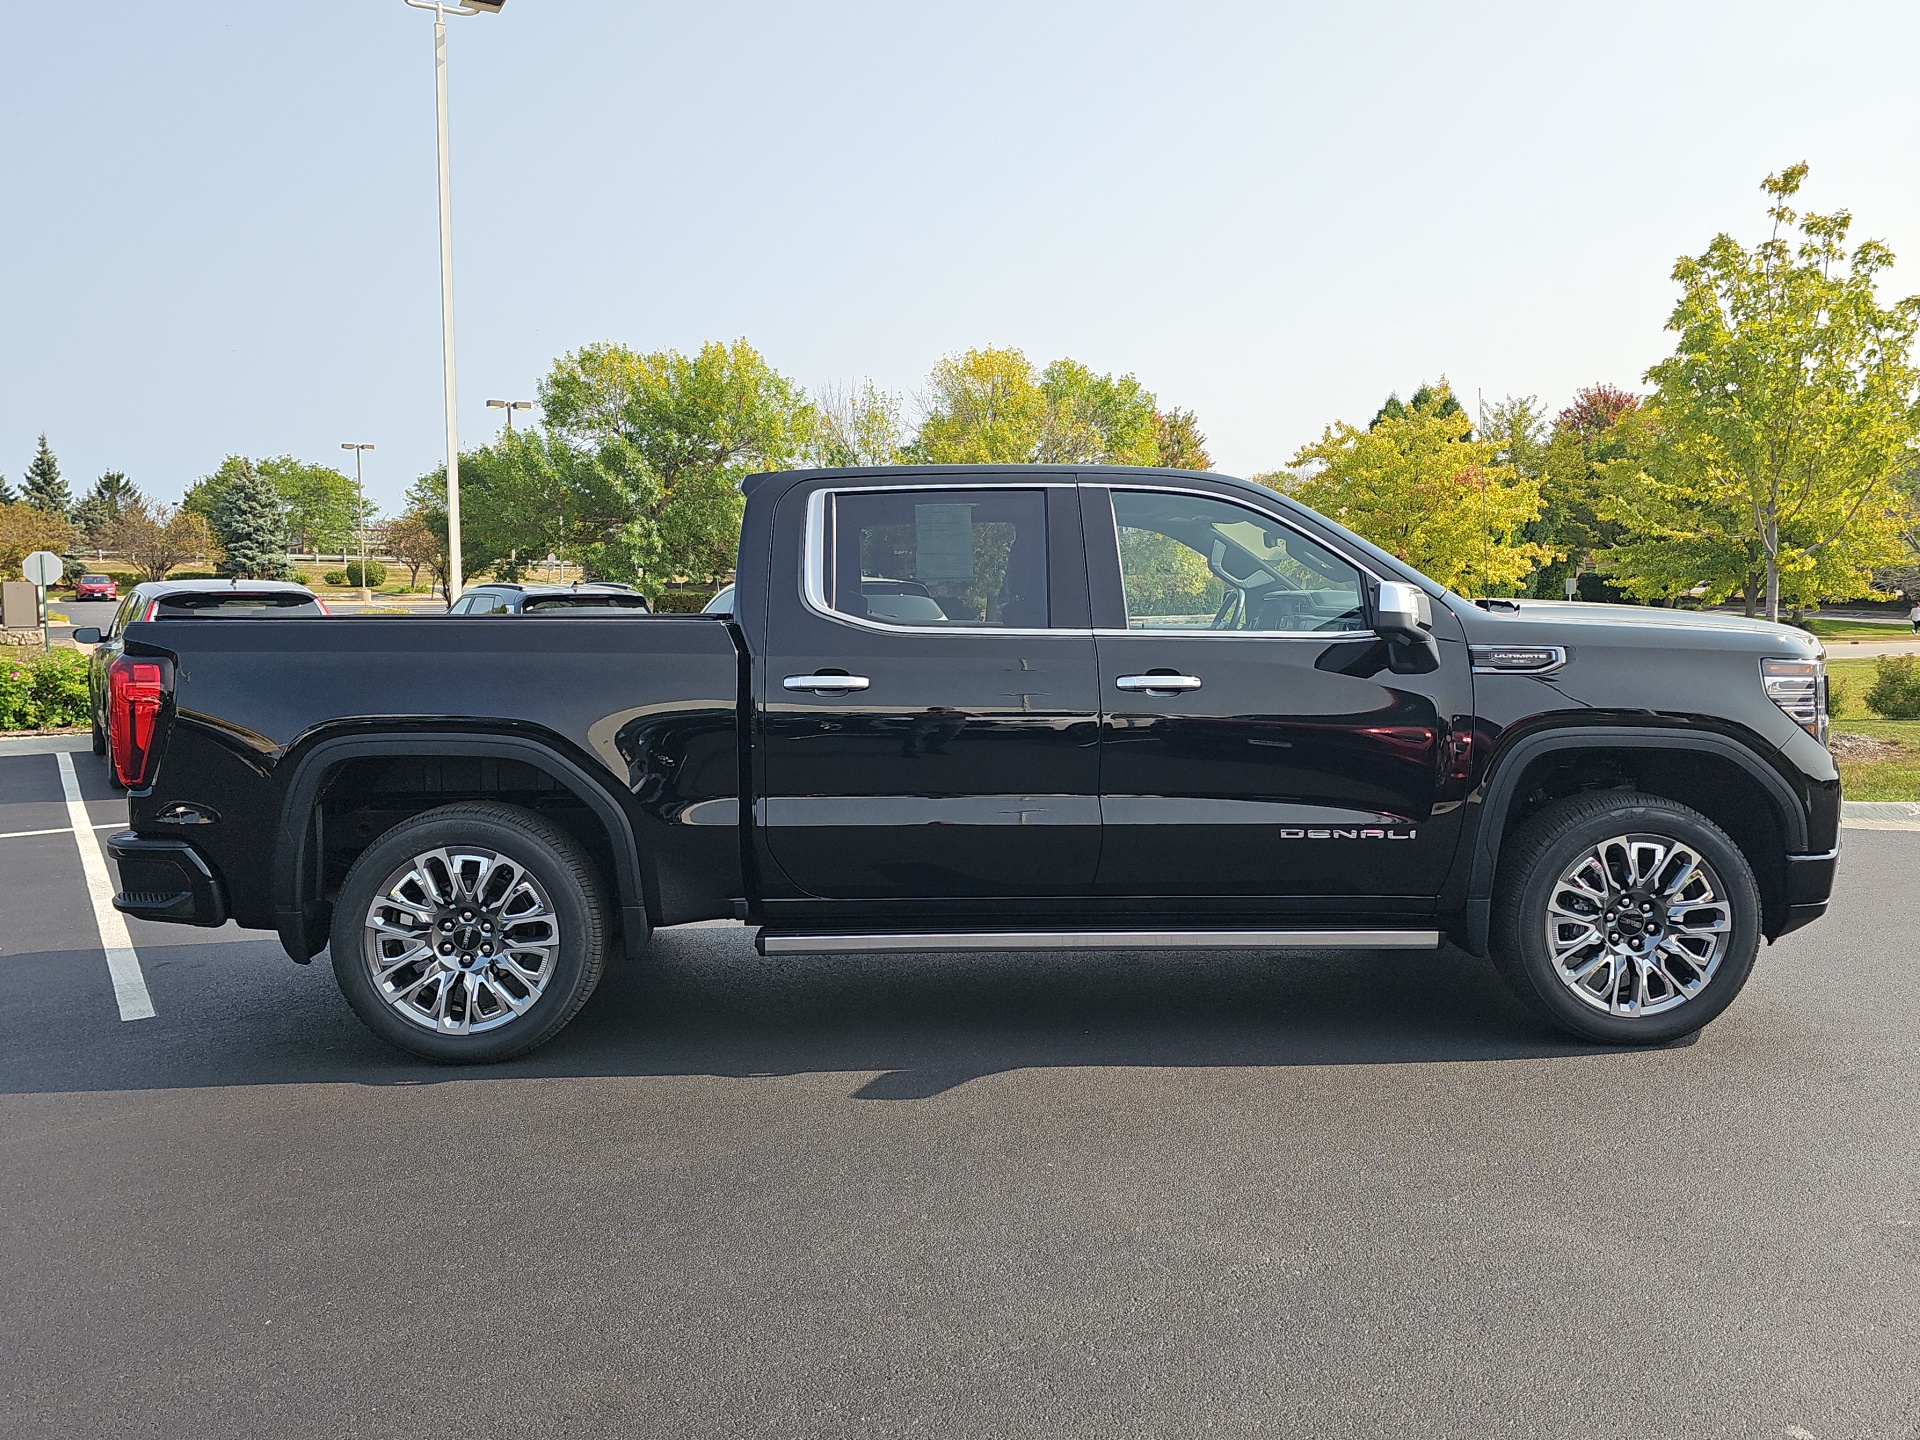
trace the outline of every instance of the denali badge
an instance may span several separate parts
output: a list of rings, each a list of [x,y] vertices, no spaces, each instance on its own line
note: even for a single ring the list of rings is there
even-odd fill
[[[1418,828],[1411,826],[1388,826],[1384,827],[1350,827],[1312,828],[1280,827],[1279,839],[1286,840],[1415,840]]]

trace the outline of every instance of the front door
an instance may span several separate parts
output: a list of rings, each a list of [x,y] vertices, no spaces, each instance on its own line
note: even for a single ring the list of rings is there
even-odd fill
[[[1309,902],[1337,910],[1340,897],[1437,895],[1458,837],[1458,781],[1451,773],[1453,719],[1470,713],[1466,663],[1452,654],[1423,673],[1393,673],[1386,645],[1368,629],[1369,578],[1357,564],[1275,514],[1200,489],[1088,488],[1086,509],[1103,709],[1103,893],[1130,897],[1239,896]]]
[[[1073,485],[991,483],[959,475],[951,487],[880,488],[832,481],[788,492],[774,520],[775,575],[792,575],[793,557],[804,557],[799,595],[778,587],[768,615],[769,645],[760,673],[758,816],[767,856],[802,897],[941,901],[1090,894],[1099,853],[1098,699],[1077,502]]]

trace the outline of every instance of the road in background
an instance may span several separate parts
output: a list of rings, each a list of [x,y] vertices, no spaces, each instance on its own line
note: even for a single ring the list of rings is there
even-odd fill
[[[1543,1028],[1468,955],[1000,955],[762,960],[736,925],[662,931],[647,961],[616,967],[572,1028],[535,1058],[481,1069],[434,1068],[388,1051],[350,1017],[323,959],[295,967],[267,935],[131,925],[157,1015],[120,1022],[69,834],[1,841],[0,1296],[10,1336],[0,1358],[10,1431],[31,1435],[938,1436],[1912,1436],[1920,1425],[1920,1146],[1920,999],[1910,941],[1920,917],[1920,835],[1849,831],[1833,917],[1766,950],[1746,994],[1696,1041],[1647,1052],[1587,1048]],[[66,824],[53,757],[0,755],[0,834]],[[94,757],[73,756],[94,819],[124,815]]]

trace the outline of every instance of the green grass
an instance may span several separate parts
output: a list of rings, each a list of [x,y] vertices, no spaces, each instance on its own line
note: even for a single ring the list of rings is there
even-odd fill
[[[1804,627],[1817,636],[1824,638],[1834,637],[1891,639],[1911,636],[1910,626],[1903,620],[1892,620],[1888,623],[1866,621],[1814,618],[1804,622]]]
[[[1859,735],[1893,742],[1901,747],[1901,753],[1883,760],[1871,761],[1840,758],[1838,762],[1845,799],[1859,801],[1920,801],[1920,720],[1896,721],[1852,719],[1835,722],[1835,733]]]

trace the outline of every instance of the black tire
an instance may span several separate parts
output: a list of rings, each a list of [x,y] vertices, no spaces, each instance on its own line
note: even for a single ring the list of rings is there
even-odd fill
[[[90,706],[90,712],[92,751],[96,756],[105,756],[107,752],[107,738],[101,725],[97,711]]]
[[[1694,1032],[1721,1014],[1742,989],[1751,971],[1761,936],[1761,903],[1751,866],[1729,836],[1705,816],[1674,801],[1626,791],[1584,793],[1558,802],[1528,821],[1503,846],[1492,917],[1491,949],[1494,962],[1513,991],[1558,1027],[1584,1039],[1605,1044],[1661,1044]],[[1723,906],[1729,925],[1724,946],[1708,973],[1670,955],[1635,993],[1633,976],[1650,972],[1627,958],[1578,987],[1555,962],[1548,936],[1549,906],[1557,891],[1565,898],[1561,911],[1586,901],[1562,888],[1575,864],[1610,840],[1651,836],[1688,847],[1705,863],[1701,887],[1680,887],[1682,896],[1710,894],[1715,898],[1685,906],[1684,920],[1700,925]],[[1658,943],[1636,931],[1661,917],[1640,918],[1624,902],[1627,889],[1607,905],[1594,904],[1596,919],[1623,908],[1620,932],[1629,946]],[[1570,966],[1609,947],[1603,934],[1584,952],[1567,951]],[[1622,1000],[1630,1009],[1637,994],[1647,1013],[1616,1013]],[[1623,988],[1605,993],[1607,973],[1621,973]],[[1571,923],[1558,933],[1571,939],[1582,933]],[[1639,892],[1657,898],[1660,882]],[[1684,874],[1684,858],[1668,873]]]
[[[508,1059],[547,1042],[570,1022],[595,989],[605,968],[609,913],[595,866],[580,845],[563,830],[532,811],[502,804],[474,802],[450,805],[412,817],[386,832],[355,861],[336,900],[330,943],[334,972],[344,997],[367,1026],[394,1046],[439,1063],[482,1063]],[[494,971],[482,960],[477,979],[446,975],[436,983],[447,990],[448,1023],[457,1023],[471,1004],[473,1019],[493,1027],[466,1034],[431,1029],[383,991],[365,947],[369,914],[382,889],[411,860],[428,852],[466,847],[489,852],[513,862],[551,905],[558,930],[554,953],[544,957],[544,988],[534,991],[504,968]],[[400,975],[396,987],[443,964],[431,956]],[[465,926],[444,942],[479,946],[476,926]],[[499,920],[503,942],[510,922],[501,912],[476,910]],[[533,1002],[518,1014],[503,1014],[505,1005],[527,1002]],[[430,979],[423,995],[440,998]],[[459,912],[447,911],[447,923],[459,924]],[[484,1013],[489,1000],[497,1007],[494,1016]],[[506,943],[494,963],[507,961]],[[510,986],[516,999],[505,1001]]]

